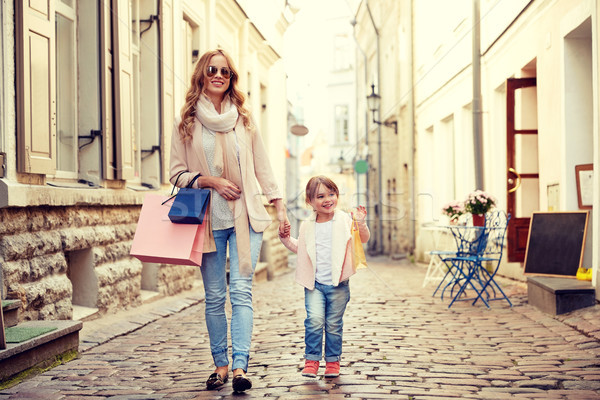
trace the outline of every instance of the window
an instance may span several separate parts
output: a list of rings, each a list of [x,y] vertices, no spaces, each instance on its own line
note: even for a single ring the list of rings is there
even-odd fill
[[[334,112],[335,118],[335,137],[336,143],[347,143],[349,140],[349,125],[348,127],[349,119],[349,115],[348,117],[349,110],[347,105],[337,105]]]
[[[349,39],[347,35],[337,35],[334,37],[333,50],[333,69],[336,71],[346,70],[351,68],[353,52],[349,42]]]
[[[191,19],[184,15],[183,22],[181,27],[182,31],[182,36],[185,45],[184,50],[184,75],[181,83],[184,89],[184,94],[190,84],[193,71],[196,62],[200,56],[199,43],[199,26],[191,20]]]
[[[159,36],[168,43],[173,43],[170,1],[161,2],[165,19],[161,21],[163,31],[159,32],[156,2],[152,0],[114,0],[101,2],[66,0],[15,1],[16,32],[15,36],[17,73],[17,168],[19,172],[86,181],[91,184],[102,184],[103,180],[128,180],[145,183],[144,174],[155,188],[161,183],[161,133],[164,129],[159,121],[168,121],[169,130],[173,121],[172,102],[165,106],[161,114],[161,87],[165,99],[172,99],[172,78],[160,80],[160,71],[165,59],[171,60],[161,71],[173,71],[172,55],[165,56],[165,47],[172,50],[172,46],[159,46]],[[143,30],[149,26],[154,29],[142,38]],[[110,187],[122,187],[123,183],[119,183]],[[154,128],[145,130],[146,124]],[[156,60],[163,60],[161,67]],[[148,154],[154,156],[141,158]]]
[[[56,3],[56,14],[55,18],[56,34],[55,38],[56,54],[56,147],[57,151],[56,164],[56,176],[73,178],[77,178],[77,61],[76,38],[76,25],[77,11],[70,2],[64,0]]]

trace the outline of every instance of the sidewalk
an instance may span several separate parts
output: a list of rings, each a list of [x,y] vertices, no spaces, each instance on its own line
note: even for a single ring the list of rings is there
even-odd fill
[[[345,317],[342,375],[335,379],[311,379],[300,376],[303,359],[304,306],[302,289],[293,281],[293,272],[271,281],[256,283],[254,292],[255,318],[253,342],[249,371],[254,387],[241,397],[278,399],[402,399],[411,400],[471,398],[478,399],[600,399],[600,305],[556,317],[545,314],[527,304],[525,284],[503,281],[513,304],[512,308],[505,302],[493,302],[491,310],[479,303],[458,302],[449,310],[447,301],[432,297],[433,287],[421,288],[426,266],[383,258],[369,258],[369,269],[360,271],[351,280],[351,299]],[[203,314],[204,306],[201,293],[185,293],[148,304],[134,310],[83,323],[79,358],[0,392],[0,399],[98,400],[103,399],[219,399],[233,396],[230,381],[219,391],[207,392],[203,384],[213,368]]]

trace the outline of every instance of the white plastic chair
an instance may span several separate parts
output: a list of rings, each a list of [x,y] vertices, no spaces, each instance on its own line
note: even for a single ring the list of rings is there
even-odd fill
[[[422,228],[426,230],[431,231],[433,239],[433,249],[427,252],[430,258],[425,277],[423,281],[422,287],[426,287],[429,282],[439,283],[446,275],[448,268],[442,260],[444,256],[452,255],[456,253],[456,245],[453,236],[446,227],[437,225],[429,225]]]

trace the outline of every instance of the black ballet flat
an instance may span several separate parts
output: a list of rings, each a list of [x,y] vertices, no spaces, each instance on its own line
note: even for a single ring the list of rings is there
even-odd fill
[[[251,388],[252,384],[250,380],[244,375],[240,374],[233,377],[232,385],[235,392],[243,392]]]
[[[216,373],[211,374],[206,382],[207,391],[208,390],[213,390],[225,384],[228,380],[228,374],[223,377],[221,377],[218,373],[214,372]]]

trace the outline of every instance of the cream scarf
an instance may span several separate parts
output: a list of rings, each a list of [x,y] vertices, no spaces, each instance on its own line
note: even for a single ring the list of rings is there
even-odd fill
[[[216,168],[223,171],[221,176],[237,185],[242,191],[240,198],[233,201],[227,201],[234,216],[234,226],[236,234],[237,248],[240,274],[249,277],[252,273],[252,266],[250,248],[249,223],[240,168],[235,128],[239,121],[239,112],[227,94],[221,104],[221,114],[217,112],[213,104],[207,96],[202,94],[196,105],[196,117],[203,126],[215,132],[215,150],[214,163]],[[205,155],[199,155],[202,175],[210,175]],[[212,238],[212,228],[209,233]]]

